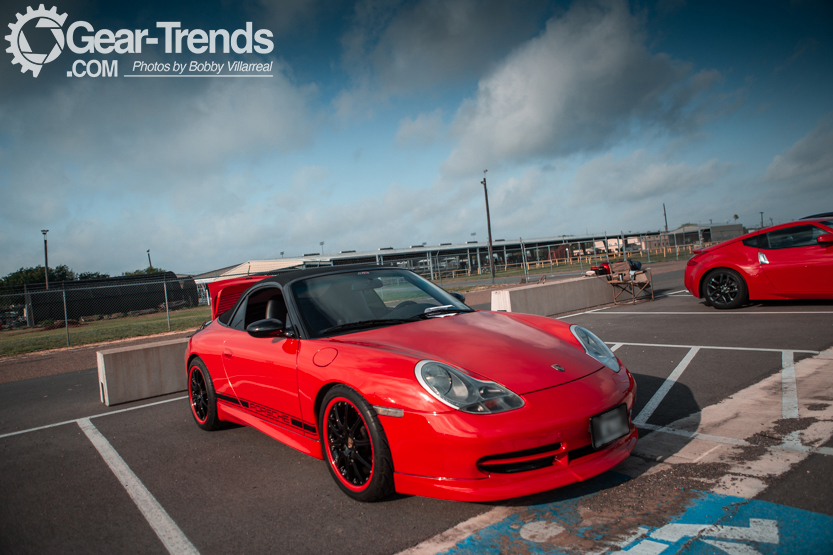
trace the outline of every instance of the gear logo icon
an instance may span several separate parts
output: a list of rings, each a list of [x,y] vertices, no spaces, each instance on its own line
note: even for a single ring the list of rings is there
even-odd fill
[[[57,8],[53,6],[51,10],[46,10],[42,3],[36,11],[28,6],[26,15],[16,14],[17,21],[8,25],[11,30],[11,34],[4,37],[11,44],[5,51],[14,55],[12,64],[20,64],[22,74],[29,70],[37,77],[43,65],[56,59],[63,50],[65,42],[62,27],[67,17],[66,13],[58,15]],[[25,36],[24,29],[30,22],[35,22],[33,27],[50,29],[56,42],[49,53],[33,53]]]

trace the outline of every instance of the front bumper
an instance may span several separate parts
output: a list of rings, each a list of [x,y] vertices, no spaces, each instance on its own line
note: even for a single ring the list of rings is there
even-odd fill
[[[624,368],[617,375],[605,367],[591,375],[564,385],[524,395],[525,406],[517,410],[494,415],[471,415],[456,411],[439,414],[407,412],[403,418],[382,418],[393,456],[396,492],[451,500],[484,502],[517,497],[541,492],[594,477],[614,467],[627,458],[635,446],[638,434],[631,421],[626,435],[597,450],[591,448],[590,418],[625,402],[630,415],[637,390],[632,377]],[[518,455],[498,462],[539,461],[547,457],[546,466],[533,464],[531,470],[519,470],[509,473],[489,471],[483,462],[508,455]]]

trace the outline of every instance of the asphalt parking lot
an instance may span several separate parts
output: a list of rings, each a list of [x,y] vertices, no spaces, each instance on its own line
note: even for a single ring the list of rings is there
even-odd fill
[[[607,552],[621,549],[638,553],[746,553],[833,552],[833,537],[822,529],[833,524],[833,442],[827,433],[833,401],[829,389],[804,387],[804,367],[833,345],[833,302],[771,302],[728,312],[714,311],[682,291],[682,270],[655,275],[656,301],[610,307],[562,317],[592,330],[610,344],[637,379],[638,395],[634,414],[642,435],[633,458],[612,472],[576,486],[497,504],[468,504],[397,495],[376,504],[356,503],[340,492],[322,463],[242,426],[210,433],[197,429],[183,394],[107,408],[99,402],[95,364],[78,370],[0,384],[0,553],[126,552],[277,553],[501,553]],[[737,437],[701,432],[764,413],[770,409],[767,394],[778,400],[776,428]],[[690,539],[704,533],[697,520],[726,518],[728,506],[733,519],[698,544]],[[812,526],[816,534],[810,543],[790,543],[802,526]],[[780,472],[759,471],[760,465],[777,466],[783,453],[792,457]],[[722,447],[745,449],[746,459],[731,458]],[[776,536],[731,530],[769,530],[777,529]],[[794,415],[790,403],[789,390],[796,398]]]

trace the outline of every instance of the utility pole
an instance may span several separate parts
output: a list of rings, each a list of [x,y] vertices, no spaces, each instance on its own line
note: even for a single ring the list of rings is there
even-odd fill
[[[152,265],[150,251],[148,248],[147,252],[149,264],[149,268],[153,269]]]
[[[763,212],[760,212],[761,218],[761,229],[763,229],[764,225],[763,216]]]
[[[49,230],[41,230],[44,237],[44,245],[45,267],[44,269],[45,273],[45,282],[46,290],[50,289],[49,288],[48,277],[48,261],[47,238],[47,234]]]
[[[663,211],[665,223],[665,228],[666,236],[668,233],[667,217],[665,205],[663,202]]]
[[[482,183],[484,188],[487,220],[488,244],[489,262],[490,262],[491,282],[493,286],[495,282],[495,274],[492,244],[492,239],[490,221],[490,215],[488,197],[486,177],[486,172],[489,170],[483,170],[484,176]]]

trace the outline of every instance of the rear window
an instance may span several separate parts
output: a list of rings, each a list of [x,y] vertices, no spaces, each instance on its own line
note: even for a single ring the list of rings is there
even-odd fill
[[[758,249],[768,249],[769,247],[767,239],[767,234],[760,234],[755,236],[745,239],[741,242],[746,246]]]

